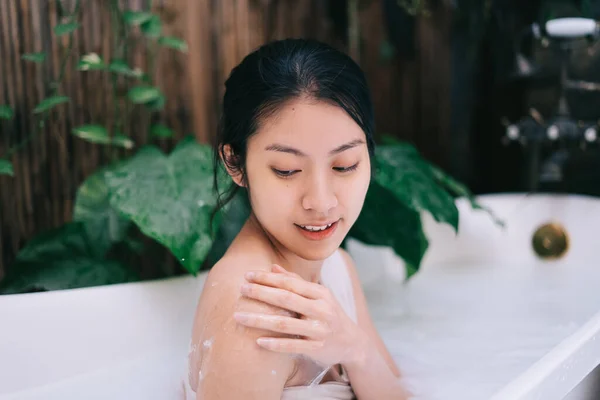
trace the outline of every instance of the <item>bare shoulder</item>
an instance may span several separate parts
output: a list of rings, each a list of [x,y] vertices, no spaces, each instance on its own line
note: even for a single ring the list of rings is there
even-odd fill
[[[271,265],[260,258],[228,256],[222,259],[211,270],[206,280],[196,312],[192,336],[192,349],[197,349],[197,357],[190,357],[190,384],[197,389],[198,398],[280,399],[283,388],[293,369],[294,363],[292,358],[284,354],[267,351],[256,344],[256,339],[261,336],[276,336],[272,332],[250,329],[238,324],[233,318],[234,311],[243,311],[266,313],[278,313],[276,308],[242,296],[239,289],[245,281],[244,275],[248,270],[269,269]]]

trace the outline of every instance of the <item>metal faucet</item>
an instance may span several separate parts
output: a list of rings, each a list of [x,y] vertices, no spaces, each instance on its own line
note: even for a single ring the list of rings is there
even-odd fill
[[[586,121],[576,120],[571,117],[564,90],[600,91],[600,84],[594,82],[576,81],[568,79],[567,68],[568,56],[572,48],[570,40],[581,38],[598,39],[600,35],[600,29],[598,23],[594,20],[582,18],[561,18],[548,21],[543,32],[538,24],[533,24],[529,32],[547,46],[554,41],[562,52],[561,81],[561,94],[556,116],[546,121],[537,110],[531,109],[528,115],[513,124],[504,119],[505,130],[504,143],[519,142],[526,151],[526,168],[525,183],[529,191],[537,191],[540,183],[561,182],[564,176],[563,168],[570,156],[570,148],[577,145],[582,148],[598,142],[598,134],[600,127],[597,121]],[[517,73],[529,75],[540,69],[525,59],[523,55],[517,52]],[[542,152],[543,148],[557,149],[552,151],[548,158],[542,161]],[[527,73],[520,71],[525,63],[527,67]]]

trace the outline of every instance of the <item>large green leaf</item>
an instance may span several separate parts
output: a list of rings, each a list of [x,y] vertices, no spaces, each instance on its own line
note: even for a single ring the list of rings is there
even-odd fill
[[[497,225],[501,226],[505,226],[505,222],[495,215],[492,210],[483,206],[476,201],[475,197],[468,187],[447,174],[435,165],[430,165],[431,172],[437,182],[452,194],[458,197],[464,197],[469,201],[472,208],[482,210],[488,213]]]
[[[11,162],[5,159],[0,159],[0,175],[5,175],[14,176],[14,172],[13,167]]]
[[[215,218],[215,224],[219,227],[216,236],[215,240],[207,256],[204,266],[208,269],[212,267],[218,260],[222,258],[228,248],[242,228],[250,213],[250,205],[245,191],[239,190],[230,203],[226,206],[225,210],[220,211]]]
[[[133,148],[134,144],[133,140],[124,135],[117,133],[110,137],[106,128],[100,125],[94,124],[84,125],[74,128],[72,132],[74,135],[89,142],[97,144],[108,144],[129,149]]]
[[[48,110],[56,106],[70,101],[69,97],[65,96],[53,96],[43,100],[34,108],[33,113],[38,114]]]
[[[376,181],[389,190],[406,206],[417,212],[429,211],[436,221],[448,223],[456,230],[458,230],[459,213],[452,196],[447,193],[438,183],[434,177],[429,163],[422,159],[414,147],[408,144],[380,145],[376,152]]]
[[[5,278],[0,283],[0,293],[6,294],[45,290],[56,290],[104,285],[135,281],[139,280],[138,276],[131,270],[118,262],[95,257],[93,249],[96,245],[87,235],[83,223],[74,222],[41,234],[30,240],[17,256],[16,263],[9,269]]]
[[[109,188],[111,205],[134,222],[143,233],[167,247],[187,270],[194,274],[198,271],[212,244],[212,234],[209,224],[210,216],[215,204],[212,181],[213,177],[212,154],[210,147],[196,143],[193,138],[187,138],[181,142],[168,157],[153,145],[144,147],[121,167],[106,173],[105,178]]]
[[[428,241],[423,232],[420,214],[399,201],[392,191],[388,190],[374,180],[369,187],[362,211],[358,219],[349,232],[349,236],[367,244],[391,247],[408,265],[407,275],[410,276],[416,272],[428,246]]]
[[[10,106],[6,105],[0,105],[0,119],[12,119],[14,115],[14,112]]]
[[[112,245],[121,241],[125,240],[127,231],[132,222],[123,217],[110,205],[108,188],[105,179],[105,173],[114,167],[107,167],[96,171],[93,175],[89,176],[79,188],[76,195],[73,217],[74,221],[79,221],[83,223],[87,235],[96,245],[92,250],[95,255],[99,257],[103,257]]]

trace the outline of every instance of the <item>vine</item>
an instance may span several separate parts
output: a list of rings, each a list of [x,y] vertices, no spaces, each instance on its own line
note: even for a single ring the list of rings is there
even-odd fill
[[[113,150],[111,156],[114,161],[116,148],[130,149],[134,147],[134,141],[122,133],[130,115],[126,115],[120,106],[119,79],[133,80],[132,87],[128,90],[126,98],[134,105],[143,105],[149,113],[160,111],[166,102],[165,96],[153,81],[156,70],[156,57],[159,47],[164,47],[187,52],[187,44],[180,38],[163,35],[161,17],[151,11],[135,11],[122,8],[117,0],[103,1],[111,17],[113,48],[114,52],[110,60],[104,60],[97,54],[92,52],[82,56],[76,68],[81,72],[90,71],[102,71],[110,75],[112,101],[114,116],[112,124],[94,122],[73,128],[71,133],[83,140],[100,145],[109,145]],[[73,11],[67,12],[62,0],[57,0],[57,11],[61,22],[51,30],[55,38],[61,38],[68,35],[68,43],[61,59],[57,78],[46,83],[45,98],[32,109],[32,116],[36,122],[32,131],[27,134],[24,139],[7,150],[0,158],[0,174],[14,176],[14,170],[10,159],[20,150],[40,135],[51,112],[55,108],[70,103],[70,97],[60,93],[68,65],[73,54],[74,35],[81,26],[79,19],[81,11],[81,0],[76,0]],[[132,68],[127,62],[129,38],[134,29],[139,29],[145,40],[145,45],[148,53],[149,67],[146,73],[138,68]],[[167,138],[173,136],[173,131],[164,124],[152,124],[149,134],[153,137]],[[22,60],[45,66],[48,57],[45,52],[22,54]],[[16,113],[10,105],[0,105],[0,119],[11,120]],[[152,9],[152,1],[148,0],[146,4],[148,10]]]

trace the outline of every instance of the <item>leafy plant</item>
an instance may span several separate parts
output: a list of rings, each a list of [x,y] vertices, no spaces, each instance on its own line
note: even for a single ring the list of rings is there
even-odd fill
[[[34,238],[21,250],[0,286],[3,292],[13,292],[42,289],[47,290],[105,284],[132,280],[131,270],[123,272],[126,265],[114,258],[113,249],[122,247],[139,252],[141,247],[129,233],[134,223],[142,221],[135,216],[128,218],[111,205],[107,177],[109,171],[113,183],[117,178],[121,168],[132,164],[121,163],[115,153],[110,152],[111,163],[92,174],[78,189],[73,214],[73,222],[41,234]],[[163,35],[161,17],[149,11],[122,10],[118,0],[109,0],[103,3],[110,11],[116,48],[112,58],[106,61],[94,52],[83,55],[76,65],[80,73],[98,73],[107,75],[112,83],[112,100],[115,118],[112,124],[94,121],[73,128],[71,133],[79,139],[111,149],[119,147],[128,150],[135,148],[134,140],[121,133],[130,116],[123,112],[120,101],[127,99],[133,104],[143,107],[148,115],[161,110],[166,100],[160,89],[154,85],[155,67],[154,59],[159,48],[186,52],[186,42],[176,37]],[[52,28],[53,35],[65,40],[56,40],[56,44],[68,43],[61,50],[60,68],[56,79],[46,81],[43,88],[44,98],[33,108],[31,117],[35,121],[34,128],[25,138],[0,156],[0,175],[15,176],[11,159],[22,148],[42,134],[48,118],[57,107],[71,107],[71,99],[62,93],[63,80],[73,54],[74,36],[81,26],[79,20],[82,1],[76,0],[72,10],[68,10],[63,1],[56,0],[59,23]],[[128,65],[128,36],[135,29],[139,29],[144,38],[149,61],[148,73]],[[25,62],[35,63],[39,68],[52,68],[46,52],[25,53],[20,58]],[[172,137],[172,129],[162,124],[151,124],[149,137],[162,139]],[[10,105],[0,105],[0,122],[13,119],[15,112]],[[118,84],[129,86],[129,91],[124,98]],[[115,196],[114,202],[123,205],[124,201]]]
[[[66,289],[119,283],[130,282],[139,280],[137,274],[129,267],[116,260],[103,257],[97,253],[98,243],[89,234],[83,222],[73,222],[44,233],[31,240],[19,253],[16,262],[1,283],[1,292],[5,294],[40,291]]]
[[[216,200],[213,185],[212,149],[189,138],[184,138],[169,155],[153,144],[144,145],[125,158],[112,157],[109,164],[98,169],[83,182],[76,194],[72,222],[36,236],[20,251],[14,264],[0,285],[0,293],[13,293],[36,290],[54,290],[134,281],[140,278],[119,250],[124,248],[140,254],[146,251],[137,241],[132,232],[140,232],[146,239],[167,249],[187,272],[193,274],[214,264],[226,250],[249,214],[249,206],[243,196],[239,196],[224,210],[216,216],[214,228],[209,222]],[[366,243],[392,247],[407,263],[409,276],[416,273],[428,245],[421,223],[421,212],[429,212],[438,222],[448,224],[458,231],[458,210],[454,203],[454,196],[466,196],[478,207],[468,189],[422,158],[414,147],[406,143],[391,140],[376,149],[376,173],[368,192],[362,214],[348,235]],[[78,61],[77,69],[83,73],[103,73],[109,75],[113,84],[113,101],[117,115],[113,124],[104,124],[96,120],[72,129],[72,134],[82,140],[109,148],[135,149],[136,143],[121,132],[128,115],[120,113],[118,105],[117,79],[126,79],[130,87],[124,96],[130,103],[143,107],[150,113],[160,110],[166,102],[164,94],[152,81],[153,71],[145,72],[126,64],[126,36],[133,28],[143,33],[149,42],[148,52],[153,54],[157,45],[185,52],[188,47],[182,39],[162,35],[162,23],[159,16],[147,11],[121,10],[117,0],[107,2],[114,19],[115,32],[121,45],[112,60],[104,60],[95,53],[88,53]],[[60,79],[48,85],[48,96],[32,111],[41,124],[54,107],[70,106],[68,97],[60,94]],[[55,35],[68,37],[72,47],[72,36],[79,27],[77,17],[78,1],[73,13],[63,18],[64,22],[53,29]],[[149,134],[152,139],[173,138],[174,132],[164,124],[152,124]],[[0,174],[14,175],[9,158],[24,143],[20,143],[0,160]],[[44,65],[46,57],[43,53],[22,55],[24,60]],[[13,119],[13,110],[7,106],[0,106],[0,119]],[[220,168],[219,177],[224,183],[229,179]]]

